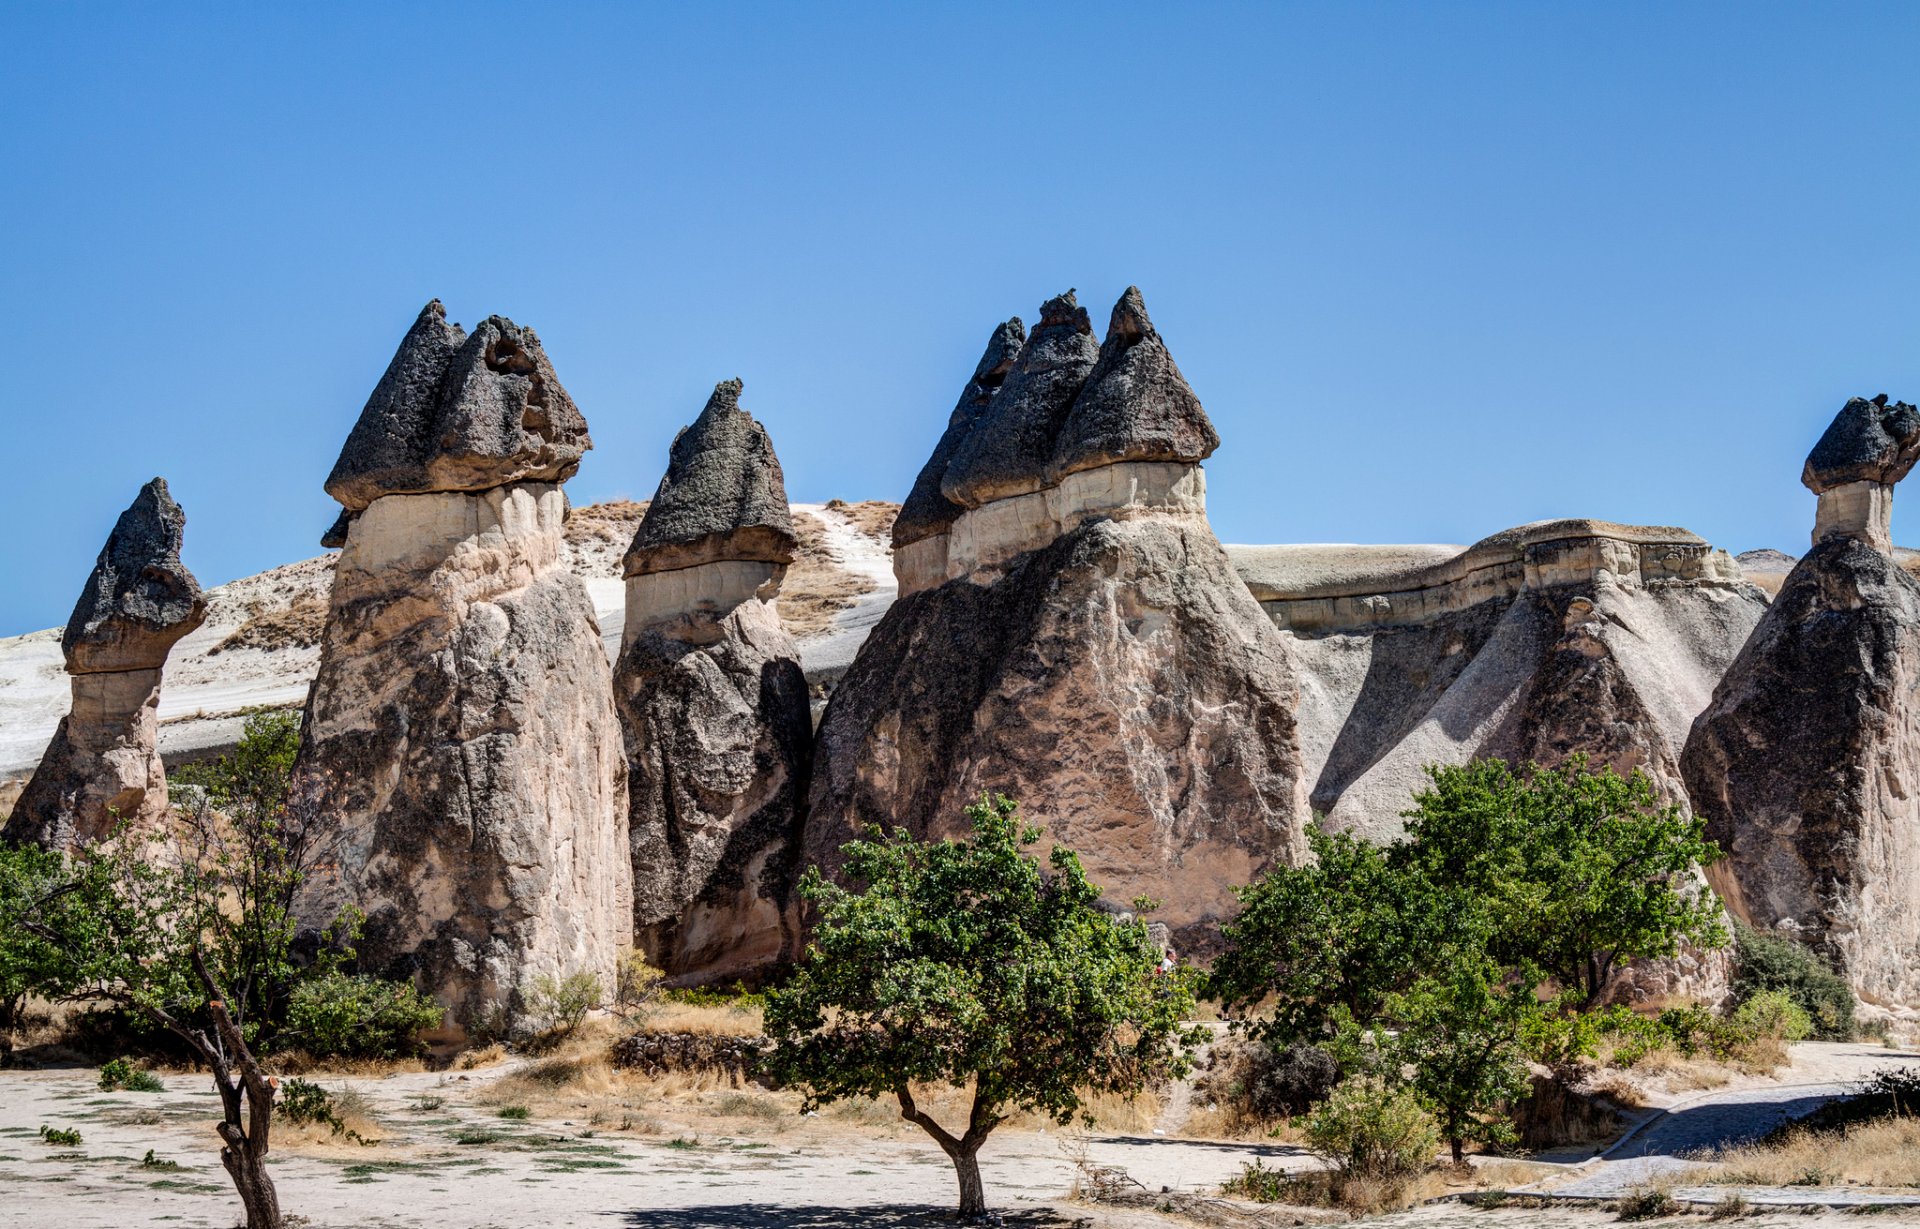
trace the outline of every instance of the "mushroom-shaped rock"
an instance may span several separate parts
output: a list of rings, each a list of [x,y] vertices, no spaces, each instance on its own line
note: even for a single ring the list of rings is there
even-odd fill
[[[1160,461],[1193,464],[1205,459],[1218,447],[1219,438],[1200,403],[1182,375],[1149,318],[1139,288],[1129,287],[1112,310],[1110,325],[1094,369],[1073,404],[1056,442],[1049,471],[1053,482],[1073,473],[1119,462]]]
[[[891,542],[895,550],[949,531],[964,509],[941,493],[942,478],[956,451],[988,407],[1010,372],[1028,335],[1020,317],[1014,317],[995,327],[981,358],[951,414],[948,425],[893,522]]]
[[[1099,349],[1087,314],[1071,290],[1042,304],[1039,323],[1027,339],[1004,383],[972,430],[960,441],[941,481],[942,494],[953,503],[972,509],[995,500],[1039,491],[1048,485],[1048,469],[1061,427],[1099,357]]]
[[[1801,481],[1820,497],[1812,539],[1816,545],[1829,536],[1855,537],[1884,552],[1892,551],[1890,525],[1892,489],[1920,459],[1920,410],[1904,402],[1889,403],[1885,393],[1871,399],[1851,398],[1824,432],[1805,462]]]
[[[203,622],[206,612],[206,597],[179,557],[185,518],[162,479],[154,478],[120,516],[98,558],[63,635],[72,704],[0,836],[67,849],[105,837],[121,820],[140,825],[164,814],[167,804],[165,774],[157,749],[157,705],[163,665],[172,645]]]
[[[534,330],[492,315],[470,335],[445,319],[444,309],[437,299],[422,310],[366,404],[326,483],[326,490],[347,509],[357,512],[384,494],[486,490],[519,481],[565,482],[592,446],[585,419],[558,380]]]
[[[671,448],[670,463],[626,554],[624,568],[627,577],[684,568],[718,560],[757,561],[783,566],[792,561],[796,540],[781,469],[764,427],[738,406],[743,382],[735,379],[718,383],[699,418],[677,435]]]
[[[626,622],[613,686],[628,758],[630,848],[634,887],[633,941],[653,963],[684,984],[752,976],[797,953],[799,929],[793,891],[799,863],[799,817],[807,786],[811,736],[809,698],[797,648],[779,620],[774,599],[795,543],[779,464],[765,429],[737,406],[740,382],[722,383],[697,421],[674,439],[669,466],[627,557]]]
[[[130,670],[162,665],[173,643],[200,625],[206,614],[206,600],[200,586],[179,558],[186,515],[170,495],[165,481],[157,476],[142,488],[132,505],[119,516],[76,604],[61,639],[69,673]]]

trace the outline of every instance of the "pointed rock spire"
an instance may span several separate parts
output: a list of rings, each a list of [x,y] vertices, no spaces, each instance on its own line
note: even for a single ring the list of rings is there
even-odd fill
[[[1220,440],[1198,399],[1182,375],[1150,319],[1139,288],[1129,286],[1115,305],[1095,368],[1078,395],[1057,438],[1048,475],[1053,483],[1070,473],[1124,461],[1164,461],[1193,463],[1203,460],[1217,448]]]
[[[765,428],[738,405],[743,383],[736,378],[719,383],[697,420],[677,434],[670,451],[670,464],[624,558],[626,577],[687,567],[716,560],[754,560],[785,564],[792,561],[796,540],[779,463]]]
[[[892,544],[895,549],[948,531],[964,509],[941,494],[941,481],[955,452],[981,417],[1007,378],[1028,335],[1022,320],[1016,316],[996,327],[975,370],[951,414],[949,422],[932,455],[921,470],[892,527]]]
[[[976,507],[993,500],[1036,491],[1047,485],[1047,470],[1057,435],[1075,399],[1093,369],[1099,352],[1087,314],[1071,290],[1042,304],[1039,323],[1028,338],[999,392],[956,448],[940,486],[946,499],[964,507]]]
[[[1803,468],[1802,483],[1818,494],[1848,482],[1869,481],[1890,485],[1902,480],[1920,458],[1920,410],[1905,402],[1889,403],[1885,393],[1871,399],[1853,398],[1848,401],[1812,449]]]
[[[492,315],[470,335],[446,320],[443,306],[435,299],[423,309],[367,402],[326,483],[326,490],[348,510],[358,511],[385,494],[484,490],[518,481],[563,482],[577,470],[582,455],[592,447],[585,420],[560,383],[533,330]]]
[[[206,600],[200,585],[179,559],[186,516],[158,476],[147,483],[117,521],[97,559],[63,632],[62,647],[70,674],[153,668],[161,665],[173,643],[199,626],[206,616]]]

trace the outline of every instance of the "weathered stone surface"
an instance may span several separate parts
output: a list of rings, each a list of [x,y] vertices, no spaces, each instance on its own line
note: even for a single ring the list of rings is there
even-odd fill
[[[896,550],[949,531],[965,509],[947,498],[941,491],[942,478],[961,441],[967,436],[1008,376],[1027,336],[1025,326],[1017,316],[996,327],[975,370],[962,393],[933,452],[919,473],[892,526],[892,547]]]
[[[739,381],[720,384],[699,419],[675,439],[667,472],[626,556],[626,623],[614,687],[628,754],[635,941],[652,962],[683,984],[751,977],[798,953],[799,933],[794,899],[801,807],[807,788],[811,735],[809,696],[797,649],[774,604],[796,542],[780,467],[765,429],[737,406]]]
[[[1733,912],[1757,927],[1792,927],[1836,959],[1863,1000],[1888,1008],[1920,1006],[1920,793],[1914,786],[1920,765],[1920,585],[1883,552],[1844,535],[1820,542],[1797,564],[1694,726],[1682,759],[1686,783],[1712,837],[1729,855],[1708,873]]]
[[[736,379],[718,383],[701,415],[674,438],[670,464],[624,559],[627,577],[687,567],[716,560],[759,560],[782,565],[792,562],[796,541],[780,466],[764,427],[738,405],[743,382]]]
[[[0,836],[66,850],[102,839],[121,821],[142,826],[165,814],[169,802],[165,776],[157,745],[157,709],[162,667],[173,644],[199,626],[206,616],[206,596],[179,556],[186,517],[160,478],[154,478],[119,517],[88,578],[61,639],[72,702]]]
[[[616,675],[616,700],[626,736],[630,790],[630,847],[634,873],[634,943],[675,980],[687,984],[749,978],[798,953],[800,936],[793,892],[799,866],[799,821],[807,784],[812,732],[807,687],[792,639],[781,626],[773,601],[750,597],[710,623],[711,635],[689,639],[675,622],[651,624],[626,637]]]
[[[1196,464],[1212,454],[1220,440],[1198,399],[1185,380],[1149,318],[1139,288],[1129,286],[1115,306],[1096,364],[1060,429],[1048,471],[1054,484],[1070,474],[1120,462],[1166,461]]]
[[[1061,427],[1100,355],[1088,316],[1070,290],[1041,306],[1039,323],[1027,339],[1004,383],[975,423],[956,446],[941,481],[941,492],[949,502],[971,509],[993,500],[1039,491],[1050,484],[1049,469]]]
[[[1885,393],[1871,399],[1853,398],[1848,401],[1817,442],[1803,466],[1802,483],[1817,494],[1847,483],[1866,481],[1890,485],[1903,479],[1920,457],[1920,410],[1905,402],[1890,402]]]
[[[631,942],[632,898],[626,843],[626,764],[612,700],[612,676],[587,591],[565,565],[566,498],[557,484],[517,483],[475,493],[456,491],[381,496],[353,518],[336,569],[318,675],[311,694],[295,782],[297,803],[337,830],[336,866],[316,883],[303,906],[305,920],[318,925],[349,901],[369,915],[360,959],[374,970],[413,976],[450,1008],[452,1025],[519,1028],[531,978],[589,972],[611,979],[619,952]]]
[[[326,490],[351,512],[386,494],[484,490],[520,481],[563,482],[576,471],[583,454],[592,447],[585,419],[561,385],[534,331],[492,315],[470,335],[446,321],[443,306],[435,299],[422,311],[366,404],[326,483]]]
[[[323,534],[319,543],[324,549],[342,549],[346,544],[354,513],[343,508],[337,518]]]
[[[1092,877],[1120,902],[1144,894],[1166,902],[1156,918],[1167,922],[1181,951],[1204,952],[1218,941],[1213,926],[1236,908],[1230,891],[1276,862],[1294,863],[1304,854],[1305,788],[1294,731],[1295,687],[1282,642],[1233,573],[1201,514],[1160,512],[1121,519],[1094,519],[1016,560],[989,586],[958,579],[896,601],[834,693],[820,727],[806,841],[807,860],[838,866],[840,846],[866,824],[900,824],[921,835],[963,832],[963,809],[988,789],[1015,795],[1052,840],[1078,849]]]
[[[180,559],[185,514],[171,497],[164,480],[156,477],[143,487],[132,504],[118,518],[77,601],[61,639],[69,673],[158,668],[173,644],[201,624],[205,614],[205,594]]]

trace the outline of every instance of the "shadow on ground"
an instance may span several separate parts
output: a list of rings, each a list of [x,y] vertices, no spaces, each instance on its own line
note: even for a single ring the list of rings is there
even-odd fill
[[[609,1213],[615,1224],[633,1229],[839,1229],[848,1225],[865,1229],[920,1229],[924,1227],[957,1225],[957,1215],[951,1206],[907,1205],[848,1206],[775,1206],[739,1203],[680,1209],[642,1210]],[[1048,1210],[989,1208],[997,1223],[1017,1229],[1066,1229],[1088,1223],[1081,1219],[1064,1219]]]

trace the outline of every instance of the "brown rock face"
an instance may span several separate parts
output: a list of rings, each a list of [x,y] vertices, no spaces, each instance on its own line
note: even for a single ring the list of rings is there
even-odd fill
[[[635,941],[651,961],[683,984],[751,977],[798,953],[799,935],[793,897],[801,807],[807,788],[811,727],[807,688],[794,642],[781,624],[774,602],[795,542],[781,472],[765,429],[737,405],[739,381],[722,384],[701,417],[674,442],[670,465],[626,555],[626,623],[614,689],[628,757]]]
[[[142,825],[164,814],[169,803],[164,771],[157,749],[157,708],[162,669],[171,646],[201,624],[206,615],[206,597],[179,557],[186,517],[160,478],[154,478],[118,519],[75,606],[62,638],[73,702],[0,836],[68,849],[102,839],[120,820]]]
[[[605,653],[586,587],[567,569],[563,531],[568,501],[556,482],[516,480],[526,472],[571,471],[579,455],[558,456],[556,439],[585,448],[585,427],[527,331],[493,317],[469,339],[448,333],[434,304],[422,315],[356,428],[328,489],[355,514],[347,521],[296,772],[295,797],[341,833],[337,868],[307,904],[317,921],[349,901],[369,915],[360,959],[372,969],[415,977],[451,1009],[452,1023],[517,1030],[532,977],[590,971],[608,980],[631,937],[631,886],[626,847],[626,769]]]
[[[1217,941],[1216,923],[1237,908],[1231,891],[1276,861],[1294,863],[1305,854],[1306,795],[1293,715],[1298,693],[1282,639],[1234,573],[1206,521],[1199,457],[1212,449],[1212,430],[1130,290],[1113,316],[1121,332],[1100,349],[1071,294],[1049,302],[999,390],[970,423],[956,413],[939,448],[951,457],[940,481],[945,500],[966,510],[909,548],[936,547],[909,562],[895,555],[902,591],[834,692],[820,727],[806,833],[807,860],[838,866],[840,846],[869,824],[901,825],[922,836],[962,832],[965,808],[987,790],[1014,795],[1051,840],[1073,847],[1116,902],[1152,895],[1182,949],[1203,954]],[[1097,363],[1102,379],[1084,414],[1076,403]]]
[[[1864,1001],[1887,1007],[1920,1007],[1920,794],[1914,786],[1920,763],[1920,586],[1885,554],[1850,536],[1823,540],[1797,564],[1695,724],[1685,749],[1682,768],[1697,809],[1709,818],[1708,834],[1729,853],[1709,874],[1734,913],[1757,927],[1791,926],[1834,958]]]

